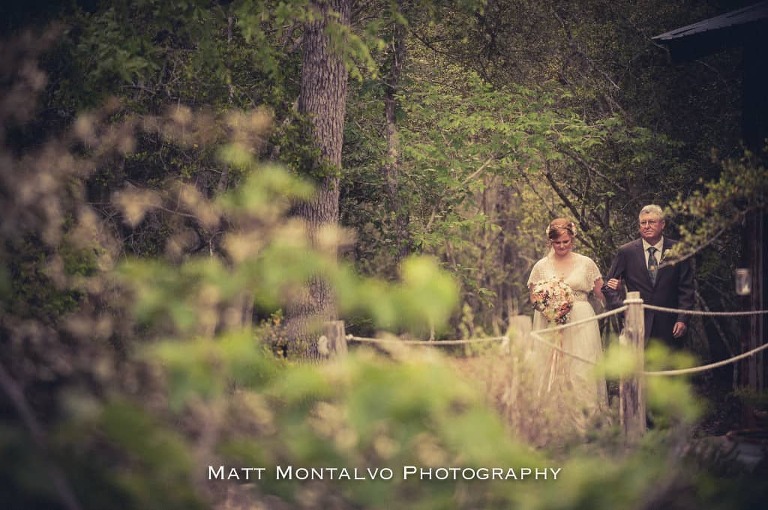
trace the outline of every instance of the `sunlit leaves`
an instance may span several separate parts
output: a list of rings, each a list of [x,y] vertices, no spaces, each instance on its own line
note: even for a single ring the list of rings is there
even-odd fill
[[[396,505],[407,501],[409,508],[427,508],[439,502],[451,503],[456,484],[423,479],[403,481],[402,469],[405,464],[428,468],[455,465],[483,467],[489,465],[518,465],[544,461],[540,456],[517,446],[507,435],[499,420],[482,402],[482,397],[461,380],[457,380],[453,371],[437,356],[421,351],[393,363],[364,350],[328,365],[292,367],[265,392],[276,408],[275,421],[280,424],[281,435],[270,438],[268,445],[284,465],[339,466],[358,470],[390,468],[395,471],[393,479],[380,485],[370,480],[360,483],[338,483],[336,490],[351,501],[365,505]],[[521,490],[510,491],[489,481],[464,486],[471,501],[480,501],[494,493],[503,501],[511,503],[521,497]],[[280,492],[280,484],[268,479],[264,484]]]
[[[657,426],[667,426],[671,423],[693,423],[700,415],[700,406],[692,393],[688,380],[689,375],[682,374],[674,375],[644,375],[640,372],[653,372],[689,368],[695,365],[693,357],[684,351],[674,351],[653,340],[650,345],[641,352],[635,352],[630,346],[612,344],[599,368],[600,372],[610,379],[633,378],[641,382],[646,390],[647,404]]]
[[[291,200],[310,198],[313,188],[309,183],[297,179],[293,177],[280,167],[265,165],[250,173],[241,186],[221,197],[218,201],[228,210],[233,211],[238,209],[260,218],[268,218],[274,221],[280,216],[286,213]],[[242,150],[235,146],[227,146],[221,154],[225,161],[234,163],[241,161],[249,168],[253,168],[254,163],[251,155],[243,155]]]
[[[205,507],[199,495],[189,483],[195,472],[193,455],[186,440],[179,431],[163,426],[159,420],[144,409],[124,399],[115,398],[100,409],[99,413],[86,421],[79,430],[68,430],[66,435],[70,441],[78,439],[78,447],[70,452],[70,463],[67,475],[80,482],[78,495],[81,502],[97,502],[104,505],[111,498],[118,498],[123,508],[141,508],[157,510],[171,508],[201,509]],[[61,433],[59,440],[64,439],[65,435]],[[115,469],[118,464],[124,468]]]
[[[411,302],[406,304],[410,310],[403,310],[414,321],[425,317],[430,324],[442,324],[447,320],[458,297],[458,290],[455,283],[450,276],[441,271],[435,260],[423,258],[413,258],[405,261],[403,265],[403,281],[405,298]]]
[[[312,186],[278,166],[257,164],[250,153],[237,144],[228,144],[221,149],[220,156],[228,164],[239,165],[245,174],[240,186],[220,196],[213,202],[183,186],[178,187],[177,204],[184,206],[202,226],[218,225],[222,214],[234,228],[222,234],[222,245],[232,264],[228,264],[215,257],[194,257],[180,265],[165,265],[158,261],[132,261],[123,265],[125,280],[135,291],[137,317],[145,323],[171,325],[183,332],[212,331],[223,317],[233,313],[245,296],[264,309],[274,309],[286,305],[299,296],[307,282],[316,277],[327,278],[337,294],[342,313],[360,312],[371,316],[378,325],[389,328],[405,326],[423,331],[446,323],[457,300],[457,290],[450,277],[440,271],[435,261],[415,258],[404,263],[402,283],[392,284],[360,278],[348,265],[336,263],[335,257],[329,255],[346,235],[341,229],[334,227],[318,232],[312,249],[304,222],[286,215],[295,200],[305,200],[311,197]],[[117,198],[133,221],[139,221],[148,206],[160,207],[156,200],[149,205],[145,196],[154,197],[152,193],[130,190]],[[205,221],[209,214],[213,214],[217,222]]]
[[[630,376],[638,371],[641,366],[641,359],[640,354],[635,352],[631,347],[623,345],[614,342],[609,347],[599,367],[600,373],[607,378],[614,379],[621,377]]]
[[[692,389],[683,375],[675,376],[647,376],[645,380],[648,394],[648,406],[650,411],[659,425],[664,425],[680,423],[691,423],[700,416],[701,410],[700,405],[694,397]],[[673,351],[659,343],[653,341],[646,351],[646,371],[668,370],[688,368],[694,366],[694,358],[689,354],[683,351]]]
[[[179,410],[192,398],[201,398],[210,401],[224,397],[233,384],[242,388],[258,388],[272,379],[278,372],[278,365],[255,339],[252,331],[245,330],[230,332],[214,340],[210,338],[202,337],[191,338],[183,342],[170,340],[153,345],[144,350],[142,356],[148,361],[161,363],[168,375],[170,403],[174,409]]]

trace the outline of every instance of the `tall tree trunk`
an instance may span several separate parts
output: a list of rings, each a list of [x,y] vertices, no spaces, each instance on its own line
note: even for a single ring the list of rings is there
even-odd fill
[[[387,149],[387,157],[383,170],[386,185],[387,209],[390,218],[394,218],[394,233],[396,245],[396,252],[395,256],[397,261],[408,255],[409,249],[408,222],[407,214],[402,206],[399,194],[399,173],[401,156],[396,118],[396,109],[397,105],[396,96],[400,88],[400,80],[406,54],[406,31],[404,25],[398,21],[394,21],[393,35],[389,68],[384,78],[385,90],[384,102],[385,110]],[[404,7],[404,0],[398,0],[398,8],[402,11]]]
[[[339,218],[339,183],[347,89],[348,72],[339,48],[332,46],[328,30],[333,17],[338,15],[336,22],[349,26],[351,0],[317,0],[310,3],[310,7],[317,13],[316,19],[306,24],[303,45],[303,63],[301,79],[301,89],[298,103],[299,111],[309,117],[313,142],[319,151],[319,158],[308,171],[318,177],[318,193],[312,201],[300,203],[295,208],[296,213],[307,221],[311,243],[316,246],[316,238],[319,231],[326,226],[337,227]],[[335,301],[328,282],[321,278],[315,278],[308,286],[303,296],[287,308],[288,334],[295,340],[290,353],[313,357],[317,357],[316,335],[317,327],[321,322],[336,319]],[[331,249],[334,258],[336,249]]]

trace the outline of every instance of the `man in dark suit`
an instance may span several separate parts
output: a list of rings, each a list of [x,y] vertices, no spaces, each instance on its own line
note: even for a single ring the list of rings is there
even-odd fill
[[[677,242],[662,236],[665,223],[663,210],[658,205],[649,205],[642,208],[639,215],[640,238],[626,244],[620,247],[606,276],[606,283],[602,289],[607,301],[607,306],[612,309],[622,305],[624,297],[623,287],[628,291],[639,291],[644,303],[662,307],[686,310],[692,310],[695,302],[694,292],[693,271],[690,263],[686,260],[671,264],[664,264],[664,255]],[[683,313],[674,313],[654,311],[645,309],[644,313],[645,339],[654,338],[661,339],[671,348],[681,348],[681,339],[686,333],[689,316]]]

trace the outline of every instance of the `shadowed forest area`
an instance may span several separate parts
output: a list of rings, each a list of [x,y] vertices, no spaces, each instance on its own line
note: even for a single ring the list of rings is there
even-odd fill
[[[544,230],[553,217],[571,217],[579,230],[575,251],[591,257],[605,275],[619,246],[638,236],[637,215],[643,205],[658,203],[667,211],[666,235],[682,241],[674,257],[692,260],[697,311],[743,311],[746,302],[734,289],[734,271],[748,260],[748,218],[766,214],[766,153],[743,141],[745,50],[737,46],[679,63],[652,37],[750,4],[723,0],[545,0],[367,1],[34,0],[0,8],[0,450],[0,501],[5,509],[128,509],[595,508],[757,508],[768,498],[766,436],[738,446],[725,433],[746,428],[765,431],[768,400],[764,388],[745,387],[741,363],[682,377],[649,377],[646,384],[651,430],[636,442],[621,435],[617,381],[633,374],[638,362],[618,346],[618,321],[599,321],[606,360],[598,369],[608,380],[609,408],[590,420],[585,434],[568,426],[559,403],[536,390],[526,341],[513,326],[533,312],[526,283],[533,264],[549,250]],[[644,355],[647,370],[674,369],[715,362],[743,353],[744,318],[696,315],[691,321],[683,354],[652,344]],[[349,343],[347,353],[335,355],[319,337],[328,321],[342,321],[351,336],[389,340],[382,344]],[[452,344],[446,340],[504,337],[510,341]],[[430,341],[428,349],[392,339]]]

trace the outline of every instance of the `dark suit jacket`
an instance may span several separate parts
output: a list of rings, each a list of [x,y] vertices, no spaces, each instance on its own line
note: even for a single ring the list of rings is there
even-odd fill
[[[620,247],[609,271],[604,281],[614,278],[622,278],[623,289],[613,290],[604,285],[602,289],[605,296],[608,308],[612,309],[622,306],[626,291],[639,291],[644,303],[663,307],[687,310],[692,310],[695,304],[693,270],[688,260],[661,267],[657,274],[655,285],[651,283],[647,268],[647,254],[643,249],[642,239],[637,239]],[[677,314],[647,310],[644,311],[646,341],[650,337],[661,339],[670,346],[679,347],[679,342],[674,339],[672,332],[675,322],[679,321],[687,324],[689,316],[682,313]],[[664,253],[677,242],[664,237],[660,266],[664,263]]]

